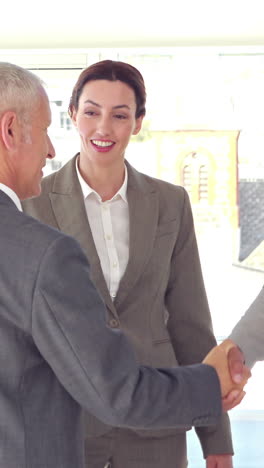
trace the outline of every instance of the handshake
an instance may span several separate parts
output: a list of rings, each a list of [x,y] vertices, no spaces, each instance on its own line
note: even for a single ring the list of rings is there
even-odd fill
[[[243,389],[251,374],[250,370],[244,365],[244,356],[238,347],[230,339],[226,339],[219,345],[214,347],[208,354],[203,361],[204,364],[210,365],[215,368],[219,378],[222,398],[222,406],[224,411],[227,411],[238,405],[242,400],[245,395],[245,393]]]

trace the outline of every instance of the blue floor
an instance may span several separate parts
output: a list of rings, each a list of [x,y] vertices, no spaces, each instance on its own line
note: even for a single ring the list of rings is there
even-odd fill
[[[232,431],[235,454],[233,460],[234,468],[264,468],[264,419],[256,420],[247,419],[233,420],[231,419]],[[205,462],[202,457],[202,454],[199,442],[194,430],[193,430],[188,433],[188,455],[189,463],[188,468],[205,468]]]

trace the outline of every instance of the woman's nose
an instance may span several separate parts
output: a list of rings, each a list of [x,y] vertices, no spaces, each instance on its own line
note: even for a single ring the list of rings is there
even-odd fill
[[[106,117],[101,117],[98,122],[97,130],[102,136],[106,136],[110,134],[111,130],[111,123],[110,118]]]

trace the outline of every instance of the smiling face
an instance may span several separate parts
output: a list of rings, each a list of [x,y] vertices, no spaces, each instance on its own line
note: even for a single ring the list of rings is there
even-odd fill
[[[134,91],[126,84],[120,81],[96,80],[87,82],[83,89],[79,101],[78,109],[73,109],[72,120],[79,133],[81,141],[80,162],[83,169],[88,168],[92,165],[107,167],[117,164],[123,164],[125,150],[129,142],[131,135],[137,134],[141,128],[143,116],[136,118],[136,103]]]

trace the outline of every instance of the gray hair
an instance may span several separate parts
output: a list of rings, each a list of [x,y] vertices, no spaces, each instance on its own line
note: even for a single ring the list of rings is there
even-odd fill
[[[0,62],[0,115],[7,110],[12,110],[16,112],[19,119],[25,123],[29,121],[31,112],[38,101],[41,90],[43,93],[43,82],[33,73],[19,66],[5,62]]]

